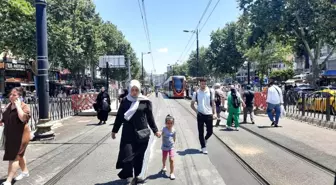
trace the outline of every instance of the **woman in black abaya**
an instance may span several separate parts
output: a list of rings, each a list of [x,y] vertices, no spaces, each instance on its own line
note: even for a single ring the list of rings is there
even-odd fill
[[[96,102],[98,110],[97,111],[97,116],[100,122],[97,124],[106,124],[107,118],[108,120],[108,115],[111,110],[110,106],[111,102],[110,101],[110,97],[107,92],[106,92],[104,87],[102,87],[100,92],[97,97]]]
[[[129,184],[141,183],[144,180],[139,178],[142,169],[144,156],[145,152],[147,148],[150,136],[150,130],[148,127],[148,125],[156,136],[159,137],[160,135],[157,128],[152,111],[152,104],[148,98],[140,93],[141,86],[138,80],[133,80],[130,82],[129,93],[122,101],[118,111],[112,132],[112,138],[115,139],[118,132],[123,123],[120,146],[119,150],[119,154],[116,166],[117,169],[122,169],[118,175],[122,179],[126,179]]]

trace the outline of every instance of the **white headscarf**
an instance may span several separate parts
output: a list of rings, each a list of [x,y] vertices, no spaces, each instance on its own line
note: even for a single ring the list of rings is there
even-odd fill
[[[137,110],[141,100],[150,100],[145,96],[143,96],[140,91],[141,91],[141,85],[139,81],[137,80],[133,80],[130,82],[129,89],[129,93],[126,97],[128,100],[132,102],[132,103],[129,109],[125,112],[124,117],[128,122],[130,120]],[[131,90],[133,87],[137,87],[139,91],[139,93],[137,97],[135,97],[131,96]]]

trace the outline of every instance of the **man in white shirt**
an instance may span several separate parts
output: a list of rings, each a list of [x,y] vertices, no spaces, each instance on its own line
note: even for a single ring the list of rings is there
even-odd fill
[[[283,97],[281,88],[279,88],[276,84],[275,86],[273,80],[270,80],[269,86],[267,92],[267,101],[266,99],[267,105],[267,113],[272,123],[271,126],[279,127],[278,126],[279,120],[281,113],[281,106],[283,103]],[[273,110],[275,110],[275,121],[274,119]]]
[[[206,84],[206,80],[202,79],[200,81],[200,89],[193,93],[193,95],[191,103],[191,107],[197,114],[197,118],[199,137],[200,142],[202,150],[201,151],[202,153],[207,154],[206,145],[207,141],[211,136],[213,132],[213,120],[216,119],[215,102],[215,93],[213,89],[208,88]],[[206,126],[207,132],[205,138],[204,135],[204,123]],[[197,102],[197,110],[195,107],[195,102]]]

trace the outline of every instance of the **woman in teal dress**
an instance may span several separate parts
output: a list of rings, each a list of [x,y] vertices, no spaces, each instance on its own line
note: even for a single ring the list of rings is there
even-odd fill
[[[235,86],[231,86],[231,89],[229,93],[228,94],[228,102],[227,100],[228,106],[227,104],[229,114],[227,120],[227,128],[229,128],[231,127],[232,119],[234,120],[236,130],[238,131],[239,129],[239,117],[241,110],[240,108],[242,104],[244,108],[245,106],[245,104],[240,95],[234,87]]]

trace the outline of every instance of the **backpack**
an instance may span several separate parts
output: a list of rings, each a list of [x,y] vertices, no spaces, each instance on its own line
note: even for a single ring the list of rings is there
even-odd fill
[[[220,106],[221,104],[221,95],[220,97],[219,93],[215,92],[215,100],[216,106]]]
[[[234,108],[239,108],[240,107],[240,103],[241,103],[239,99],[238,98],[237,94],[235,93],[231,93],[232,99],[232,104]]]
[[[210,89],[210,105],[212,108],[212,92]],[[198,104],[198,91],[194,92],[196,93],[196,95],[195,99],[197,104]]]

